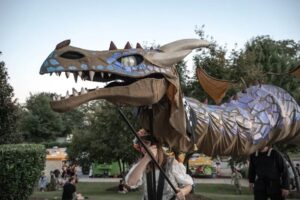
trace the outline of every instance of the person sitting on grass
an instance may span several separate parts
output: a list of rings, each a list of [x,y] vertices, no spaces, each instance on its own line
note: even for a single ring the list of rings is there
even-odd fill
[[[76,192],[76,185],[75,187],[76,182],[76,178],[74,177],[70,177],[68,182],[65,183],[63,187],[63,189],[62,200],[75,200],[73,199],[79,200],[83,200],[84,198],[81,194]]]

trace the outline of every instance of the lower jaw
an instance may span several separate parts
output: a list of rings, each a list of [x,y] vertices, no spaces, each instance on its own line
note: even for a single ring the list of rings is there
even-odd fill
[[[167,89],[167,81],[164,79],[147,78],[136,82],[126,86],[120,86],[105,88],[100,89],[91,91],[83,95],[77,96],[73,96],[67,99],[64,99],[60,101],[56,101],[50,102],[51,107],[54,111],[59,112],[66,112],[71,110],[83,104],[92,100],[103,99],[113,103],[131,106],[141,106],[154,104],[158,102],[165,94]]]

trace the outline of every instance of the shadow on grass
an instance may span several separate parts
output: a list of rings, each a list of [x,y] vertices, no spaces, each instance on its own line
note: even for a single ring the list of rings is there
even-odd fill
[[[140,200],[142,196],[142,190],[137,190],[133,192],[130,192],[126,194],[121,194],[117,192],[117,187],[118,183],[78,183],[76,187],[78,192],[85,196],[90,200],[120,200],[118,199],[127,200]],[[233,185],[206,184],[197,184],[195,188],[195,194],[193,198],[190,198],[190,200],[225,200],[229,199],[238,200],[248,200],[253,199],[253,197],[247,188],[242,188],[242,195],[235,195],[235,189]],[[62,191],[44,192],[35,191],[33,195],[30,198],[30,200],[48,200],[61,199]]]

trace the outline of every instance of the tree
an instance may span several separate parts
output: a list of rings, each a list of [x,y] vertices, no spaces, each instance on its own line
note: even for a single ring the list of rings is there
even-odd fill
[[[23,108],[22,116],[20,121],[19,130],[24,136],[25,140],[29,142],[47,142],[55,140],[56,137],[62,137],[73,133],[75,130],[83,128],[84,118],[84,113],[79,109],[75,109],[71,111],[64,113],[58,113],[53,111],[50,106],[50,101],[51,97],[56,94],[44,93],[40,93],[33,95],[31,94]]]
[[[246,43],[244,48],[238,50],[235,46],[229,53],[226,48],[218,44],[212,37],[205,35],[204,26],[200,27],[195,30],[196,34],[202,39],[207,39],[211,44],[208,49],[202,50],[196,55],[194,57],[194,63],[196,67],[201,67],[210,75],[216,78],[228,80],[233,82],[232,86],[228,91],[224,99],[225,102],[226,100],[237,92],[248,86],[262,82],[279,86],[291,93],[299,104],[300,102],[300,80],[292,77],[287,73],[293,68],[300,64],[300,42],[296,42],[292,40],[274,40],[267,36],[258,36],[253,38]],[[189,82],[187,91],[193,96],[201,100],[206,95],[203,95],[204,91],[200,89],[195,75]]]
[[[83,111],[79,108],[78,109],[74,109],[65,113],[61,113],[60,116],[64,124],[64,129],[62,132],[61,136],[64,136],[72,134],[78,130],[84,128],[85,119],[85,115]]]
[[[133,137],[126,123],[122,121],[115,107],[111,104],[104,101],[95,101],[89,105],[92,109],[91,108],[92,112],[89,112],[89,118],[88,127],[85,128],[85,131],[81,131],[74,135],[70,148],[68,148],[68,154],[71,160],[79,162],[80,164],[84,164],[84,162],[94,162],[107,163],[115,161],[119,161],[120,171],[124,172],[124,168],[122,167],[122,163],[126,162],[130,163],[134,162],[137,156],[132,147],[132,141]],[[130,111],[126,109],[126,113],[133,122],[132,117]]]
[[[8,79],[9,79],[7,70],[3,61],[1,61],[0,64],[0,144],[2,144],[17,143],[22,141],[22,137],[16,133],[16,124],[18,117],[18,107],[16,104],[16,100],[13,100],[14,95],[12,86],[8,83]]]
[[[24,136],[25,140],[29,142],[40,142],[54,140],[56,136],[61,135],[64,130],[65,130],[65,126],[63,121],[60,115],[52,110],[49,103],[51,94],[47,93],[39,93],[41,94],[30,95],[26,102],[23,112],[22,118],[20,123],[20,127],[19,129]]]
[[[235,65],[240,67],[235,69],[236,75],[245,77],[246,82],[251,83],[259,81],[279,86],[291,93],[300,105],[300,80],[292,77],[287,73],[292,69],[300,64],[300,42],[296,42],[292,40],[279,40],[277,41],[272,39],[268,36],[257,36],[246,43],[245,48],[240,54],[236,60]],[[251,73],[253,71],[256,73]]]

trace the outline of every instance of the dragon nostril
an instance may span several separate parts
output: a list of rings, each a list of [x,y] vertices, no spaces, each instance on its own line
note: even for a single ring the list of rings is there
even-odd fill
[[[67,51],[60,55],[60,57],[68,59],[79,59],[84,57],[84,55],[78,52],[74,51]]]

